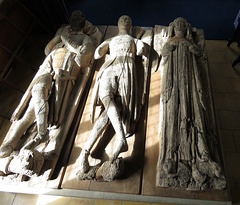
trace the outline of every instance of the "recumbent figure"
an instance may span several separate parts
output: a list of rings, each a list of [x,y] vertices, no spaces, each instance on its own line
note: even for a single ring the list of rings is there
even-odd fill
[[[109,54],[105,62],[102,66],[97,76],[96,82],[93,89],[92,100],[92,120],[94,119],[95,109],[96,106],[102,106],[103,110],[95,123],[90,135],[81,152],[79,161],[79,170],[77,173],[79,179],[84,179],[84,174],[88,172],[90,168],[88,158],[91,150],[99,137],[106,129],[109,125],[111,123],[116,134],[117,144],[108,162],[112,163],[116,161],[120,153],[128,150],[128,146],[126,138],[134,133],[135,129],[135,122],[139,119],[140,113],[140,108],[139,104],[141,100],[139,100],[136,74],[137,70],[135,63],[135,57],[138,56],[146,55],[146,49],[144,49],[144,42],[129,35],[132,24],[130,17],[124,15],[119,18],[118,25],[119,32],[117,36],[106,40],[101,44],[97,48],[94,55],[95,59],[101,59],[105,54]]]
[[[88,67],[94,55],[94,47],[92,39],[87,35],[83,33],[83,27],[84,29],[86,19],[84,14],[80,11],[75,11],[72,15],[70,24],[71,28],[68,33],[63,33],[60,37],[62,42],[62,46],[55,49],[48,54],[22,98],[20,103],[12,115],[11,121],[16,121],[11,128],[10,127],[8,140],[0,149],[0,158],[8,157],[13,152],[22,136],[32,124],[36,121],[37,129],[37,136],[31,140],[21,148],[20,153],[26,152],[23,150],[33,150],[40,143],[48,137],[48,125],[54,125],[57,127],[61,126],[67,103],[75,81],[77,78],[81,68]],[[2,171],[6,173],[11,172],[24,172],[21,174],[35,174],[26,170],[21,170],[19,166],[17,171],[12,165],[12,170],[6,167]],[[52,106],[49,106],[50,94],[53,95]],[[14,158],[10,157],[7,165],[11,164]],[[40,171],[41,167],[39,164],[39,168],[35,171]],[[38,155],[36,151],[36,156]]]

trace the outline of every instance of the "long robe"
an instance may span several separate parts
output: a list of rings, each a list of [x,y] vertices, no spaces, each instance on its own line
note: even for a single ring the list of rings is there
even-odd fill
[[[163,48],[162,54],[165,59],[164,71],[163,71],[161,92],[160,111],[162,115],[160,118],[160,151],[158,165],[157,185],[164,187],[186,187],[190,189],[204,189],[210,186],[219,188],[221,185],[216,185],[215,181],[219,178],[220,166],[212,160],[211,152],[209,150],[208,141],[211,137],[211,130],[208,126],[208,120],[206,106],[204,101],[202,83],[196,56],[200,54],[198,48],[191,42],[184,39],[176,41],[169,39]],[[170,44],[175,45],[175,50],[168,49]],[[206,181],[210,177],[210,182]]]

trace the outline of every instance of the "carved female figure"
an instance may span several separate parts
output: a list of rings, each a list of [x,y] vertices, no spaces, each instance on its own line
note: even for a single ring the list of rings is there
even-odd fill
[[[161,187],[184,187],[190,189],[204,189],[207,187],[217,188],[221,189],[225,187],[226,183],[221,171],[220,165],[213,161],[214,157],[211,152],[208,140],[212,137],[212,133],[208,126],[208,115],[205,104],[201,77],[200,74],[200,68],[198,64],[198,60],[202,60],[203,53],[194,42],[193,38],[191,25],[183,18],[177,18],[170,24],[168,32],[169,38],[162,49],[162,56],[165,63],[162,78],[160,109],[162,116],[160,119],[160,153],[158,162],[157,185]]]

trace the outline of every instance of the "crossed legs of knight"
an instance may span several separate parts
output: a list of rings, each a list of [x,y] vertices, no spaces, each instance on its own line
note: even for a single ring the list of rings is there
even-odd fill
[[[88,158],[91,150],[98,138],[106,128],[110,122],[111,123],[116,133],[117,142],[117,146],[116,146],[114,151],[110,157],[108,161],[114,162],[118,157],[120,153],[128,150],[128,145],[126,139],[124,130],[120,114],[120,110],[115,101],[116,95],[118,91],[118,84],[117,80],[118,72],[116,68],[115,71],[108,68],[107,71],[104,72],[99,85],[99,97],[104,107],[104,110],[96,121],[90,135],[81,152],[79,159],[79,165],[77,174],[78,176],[88,172],[90,168]]]
[[[7,140],[0,149],[0,158],[1,162],[0,171],[6,174],[11,173],[17,173],[27,175],[32,175],[37,173],[35,172],[39,172],[43,164],[44,160],[43,154],[33,149],[41,142],[47,138],[48,114],[49,110],[48,99],[52,84],[52,78],[51,74],[45,74],[40,81],[33,85],[31,92],[31,98],[29,102],[28,106],[25,112],[22,117],[15,122],[9,132],[8,142]],[[37,136],[22,147],[18,155],[14,155],[14,151],[18,144],[20,140],[29,127],[35,122],[36,120],[37,128]],[[32,160],[37,160],[36,162]]]

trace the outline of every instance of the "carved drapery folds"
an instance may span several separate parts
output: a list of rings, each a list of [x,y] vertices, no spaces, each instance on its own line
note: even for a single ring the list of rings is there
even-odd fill
[[[211,110],[209,112],[209,105],[206,99],[209,98],[206,88],[207,83],[203,84],[205,80],[202,76],[204,72],[204,66],[207,66],[206,55],[204,49],[204,39],[200,38],[196,29],[192,28],[190,24],[183,18],[177,18],[169,25],[168,29],[163,27],[161,37],[159,37],[158,53],[162,56],[162,75],[160,105],[160,122],[159,126],[160,132],[160,150],[157,168],[157,186],[162,187],[185,188],[191,190],[203,190],[208,188],[219,189],[223,189],[227,186],[220,164],[216,146],[216,138],[214,129],[212,125]]]

